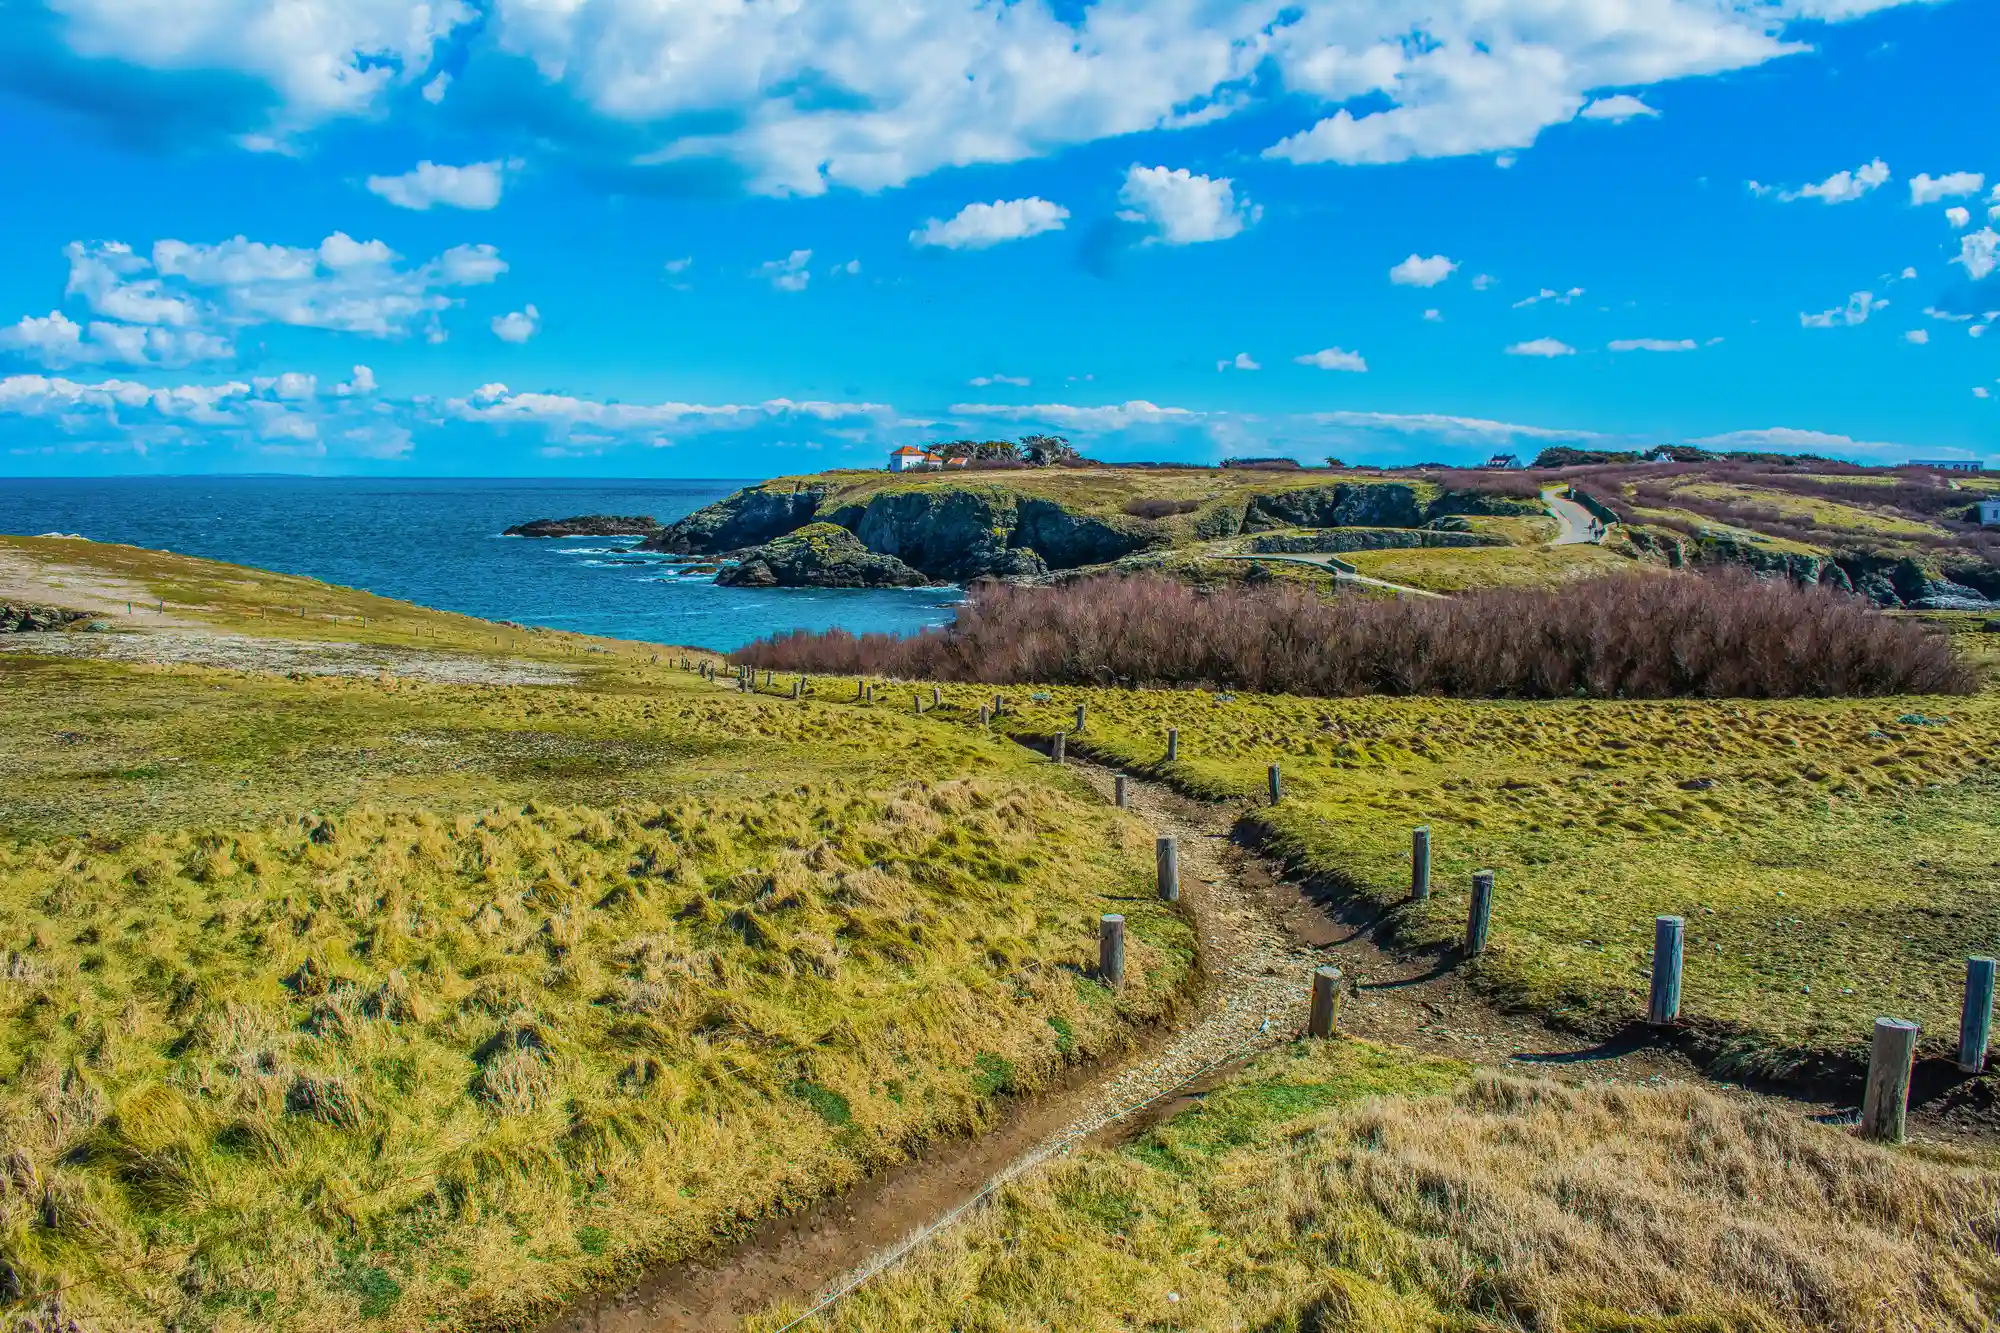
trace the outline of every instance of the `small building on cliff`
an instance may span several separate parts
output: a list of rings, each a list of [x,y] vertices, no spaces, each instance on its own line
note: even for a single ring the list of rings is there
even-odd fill
[[[936,470],[942,466],[942,461],[935,453],[909,446],[905,446],[892,452],[889,457],[888,470],[899,473],[913,471]]]

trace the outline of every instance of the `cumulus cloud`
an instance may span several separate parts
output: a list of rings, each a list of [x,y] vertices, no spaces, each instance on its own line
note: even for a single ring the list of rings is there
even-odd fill
[[[710,405],[671,401],[652,404],[605,402],[578,396],[513,390],[503,383],[491,383],[462,398],[447,399],[441,410],[444,420],[521,431],[567,447],[623,444],[660,445],[719,432],[829,431],[856,426],[885,430],[902,424],[891,406],[862,402],[798,401],[780,398],[753,404]]]
[[[1788,453],[1808,453],[1867,461],[1906,461],[1913,451],[1908,444],[1859,440],[1840,434],[1785,427],[1740,430],[1694,439],[1688,442],[1715,451],[1764,451]],[[1960,451],[1944,450],[1939,457]]]
[[[1879,157],[1857,168],[1839,171],[1822,181],[1791,190],[1761,184],[1754,180],[1747,183],[1751,193],[1761,196],[1775,196],[1784,203],[1813,197],[1828,205],[1856,201],[1888,181],[1891,174],[1888,165]]]
[[[1262,369],[1261,365],[1246,352],[1240,352],[1232,359],[1221,360],[1216,363],[1218,371],[1234,370],[1245,371],[1256,371]]]
[[[1943,199],[1978,194],[1984,183],[1983,173],[1964,171],[1957,171],[1935,178],[1924,173],[1910,179],[1910,203],[1914,206],[1926,205]]]
[[[1563,305],[1568,305],[1585,292],[1581,287],[1573,287],[1563,292],[1558,292],[1553,289],[1543,288],[1534,294],[1512,303],[1514,308],[1523,308],[1535,305],[1545,301],[1551,301]]]
[[[1969,210],[1962,206],[1953,206],[1945,210],[1945,215],[1948,222],[1954,229],[1962,229],[1970,225],[1971,215]]]
[[[1414,253],[1388,270],[1391,282],[1400,285],[1409,285],[1428,288],[1440,284],[1461,265],[1440,254],[1425,258]]]
[[[1907,331],[1903,336],[1906,342],[1921,345],[1929,342],[1929,330],[1918,328]]]
[[[1960,238],[1960,253],[1952,262],[1963,266],[1968,276],[1975,282],[1983,280],[1994,271],[2000,260],[2000,236],[1989,226]]]
[[[423,159],[412,170],[400,176],[369,176],[366,183],[369,190],[397,207],[421,211],[440,205],[469,210],[491,210],[501,201],[505,170],[518,168],[520,163],[495,160],[459,166],[441,165]]]
[[[1159,405],[1143,400],[1131,400],[1121,404],[1090,406],[1051,403],[1024,406],[972,403],[953,404],[948,411],[954,416],[998,419],[1030,423],[1063,431],[1115,431],[1140,426],[1190,422],[1198,415],[1188,409]]]
[[[1106,0],[1079,7],[966,0],[887,6],[876,0],[817,0],[812,4],[663,4],[656,0],[344,0],[341,4],[275,5],[269,0],[190,0],[172,7],[121,0],[53,0],[55,36],[81,58],[212,77],[249,141],[268,145],[336,117],[379,114],[408,88],[439,101],[450,85],[434,59],[447,42],[475,75],[541,109],[544,140],[590,153],[611,144],[643,164],[718,160],[737,168],[750,189],[774,195],[891,187],[944,167],[1015,161],[1110,137],[1203,124],[1256,105],[1303,104],[1327,115],[1268,151],[1294,161],[1382,161],[1526,149],[1544,129],[1579,115],[1613,121],[1647,114],[1636,93],[1661,82],[1740,69],[1808,48],[1785,35],[1792,19],[1848,20],[1899,0],[1776,0],[1759,4],[1635,3],[1387,0],[1367,7],[1330,0]]]
[[[1574,355],[1576,348],[1550,337],[1544,337],[1538,339],[1516,343],[1508,346],[1505,350],[1509,355],[1551,358]]]
[[[1436,308],[1429,308],[1423,311],[1422,318],[1428,322],[1443,322],[1443,317],[1440,310]]]
[[[406,422],[382,415],[365,398],[375,387],[367,367],[355,367],[354,382],[323,394],[314,375],[295,372],[205,385],[151,386],[116,378],[91,382],[38,375],[0,377],[0,439],[33,442],[40,450],[142,453],[208,447],[265,457],[327,456],[396,457],[411,449],[411,433]]]
[[[805,290],[810,280],[809,263],[813,252],[808,249],[794,250],[784,259],[768,261],[760,266],[757,274],[769,281],[776,290],[787,292],[797,292]]]
[[[1846,305],[1815,314],[1802,312],[1799,317],[1802,327],[1815,328],[1848,327],[1865,323],[1872,313],[1888,306],[1888,300],[1877,300],[1868,290],[1852,293]]]
[[[1608,97],[1598,98],[1586,104],[1578,114],[1583,119],[1608,120],[1618,124],[1637,117],[1659,117],[1659,111],[1649,106],[1638,97],[1627,94],[1619,94]]]
[[[235,352],[230,340],[198,329],[144,327],[97,320],[81,326],[56,310],[44,317],[25,317],[10,327],[0,328],[0,352],[10,352],[42,366],[54,369],[99,365],[135,367],[176,368],[229,358]]]
[[[525,343],[539,331],[540,319],[537,307],[530,302],[522,311],[508,313],[494,318],[491,322],[492,332],[503,341],[515,344]]]
[[[1148,227],[1151,240],[1174,246],[1217,241],[1234,237],[1261,218],[1262,207],[1236,197],[1232,179],[1196,175],[1185,169],[1170,169],[1163,166],[1148,167],[1130,166],[1119,194],[1120,219]]]
[[[1066,208],[1038,196],[1018,199],[968,204],[949,220],[933,218],[909,234],[909,240],[915,246],[954,249],[981,249],[1062,229],[1070,214]]]
[[[1336,347],[1332,347],[1294,357],[1295,363],[1331,371],[1366,372],[1368,366],[1361,354]]]
[[[968,382],[972,387],[986,387],[997,384],[1019,387],[1028,387],[1031,383],[1031,378],[997,374],[975,377]]]
[[[1607,347],[1613,352],[1643,351],[1652,352],[1675,352],[1697,350],[1697,343],[1692,339],[1670,340],[1651,338],[1612,340]]]

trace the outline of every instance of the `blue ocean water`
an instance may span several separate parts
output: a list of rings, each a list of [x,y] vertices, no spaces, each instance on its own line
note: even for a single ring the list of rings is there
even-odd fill
[[[951,619],[956,589],[876,590],[733,589],[717,587],[708,576],[679,574],[662,558],[624,551],[630,541],[504,539],[504,528],[530,519],[595,513],[649,514],[667,523],[745,484],[721,481],[189,477],[98,479],[0,479],[0,532],[30,534],[57,531],[308,576],[438,608],[579,632],[723,650],[792,628],[906,632]]]

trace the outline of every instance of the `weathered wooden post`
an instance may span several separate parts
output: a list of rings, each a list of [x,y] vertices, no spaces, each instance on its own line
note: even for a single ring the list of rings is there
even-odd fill
[[[873,685],[871,681],[865,688],[865,701],[872,704],[873,700]]]
[[[1156,877],[1158,898],[1171,902],[1178,901],[1180,896],[1180,874],[1177,839],[1170,836],[1158,838],[1156,842]]]
[[[1170,728],[1167,733],[1166,762],[1172,763],[1178,760],[1178,728]]]
[[[774,672],[768,668],[765,673],[765,687],[768,688],[772,686],[774,678]]]
[[[1059,732],[1054,735],[1052,750],[1052,759],[1055,764],[1060,765],[1066,763],[1066,734]]]
[[[1124,979],[1125,946],[1125,917],[1121,914],[1106,914],[1101,917],[1099,939],[1099,976],[1109,987],[1121,987]]]
[[[1864,1137],[1898,1143],[1905,1140],[1908,1096],[1915,1048],[1921,1029],[1917,1023],[1879,1016],[1875,1021],[1860,1129]]]
[[[991,718],[988,706],[982,705],[979,710],[979,721],[982,728],[989,726]]]
[[[1324,1039],[1333,1037],[1337,1030],[1342,973],[1338,967],[1328,965],[1317,968],[1313,974],[1308,1032],[1311,1037]]]
[[[1431,863],[1430,830],[1427,826],[1419,826],[1412,831],[1411,876],[1411,900],[1420,902],[1428,899],[1430,893]]]
[[[866,686],[863,681],[857,679],[857,684],[856,701],[859,702],[864,698]]]
[[[940,708],[942,704],[941,688],[937,686],[933,686],[932,691],[932,709]]]
[[[1465,953],[1468,958],[1478,957],[1484,952],[1490,929],[1491,906],[1495,879],[1494,871],[1486,870],[1473,874],[1471,901],[1465,943]]]
[[[1121,809],[1129,809],[1128,775],[1120,773],[1115,776],[1115,807]]]
[[[923,712],[923,704],[922,697],[920,692],[913,692],[913,709],[916,714],[921,716]]]
[[[1274,806],[1280,803],[1282,799],[1282,784],[1281,769],[1279,763],[1273,763],[1268,766],[1267,781],[1269,804]]]
[[[1074,730],[1080,733],[1085,729],[1087,719],[1088,707],[1087,703],[1077,703],[1075,710],[1075,723]]]
[[[998,694],[994,694],[991,705],[991,715],[996,718],[1002,714],[1003,708],[1003,702],[1002,697]]]
[[[1685,921],[1681,916],[1657,916],[1648,1012],[1648,1024],[1657,1027],[1669,1026],[1677,1020],[1680,1010]]]
[[[1993,957],[1975,956],[1967,959],[1958,1056],[1958,1069],[1969,1074],[1983,1073],[1990,1041],[1996,974],[1996,961]]]
[[[802,676],[795,678],[791,691],[791,698],[796,701],[802,697],[802,692],[804,679]]]

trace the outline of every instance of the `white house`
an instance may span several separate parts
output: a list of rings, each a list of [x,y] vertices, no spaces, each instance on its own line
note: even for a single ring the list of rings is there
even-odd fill
[[[889,458],[888,469],[896,473],[939,469],[942,461],[933,453],[910,446],[905,446],[892,452]]]
[[[1981,500],[1978,504],[1978,519],[1981,524],[1987,526],[2000,526],[2000,498]]]

